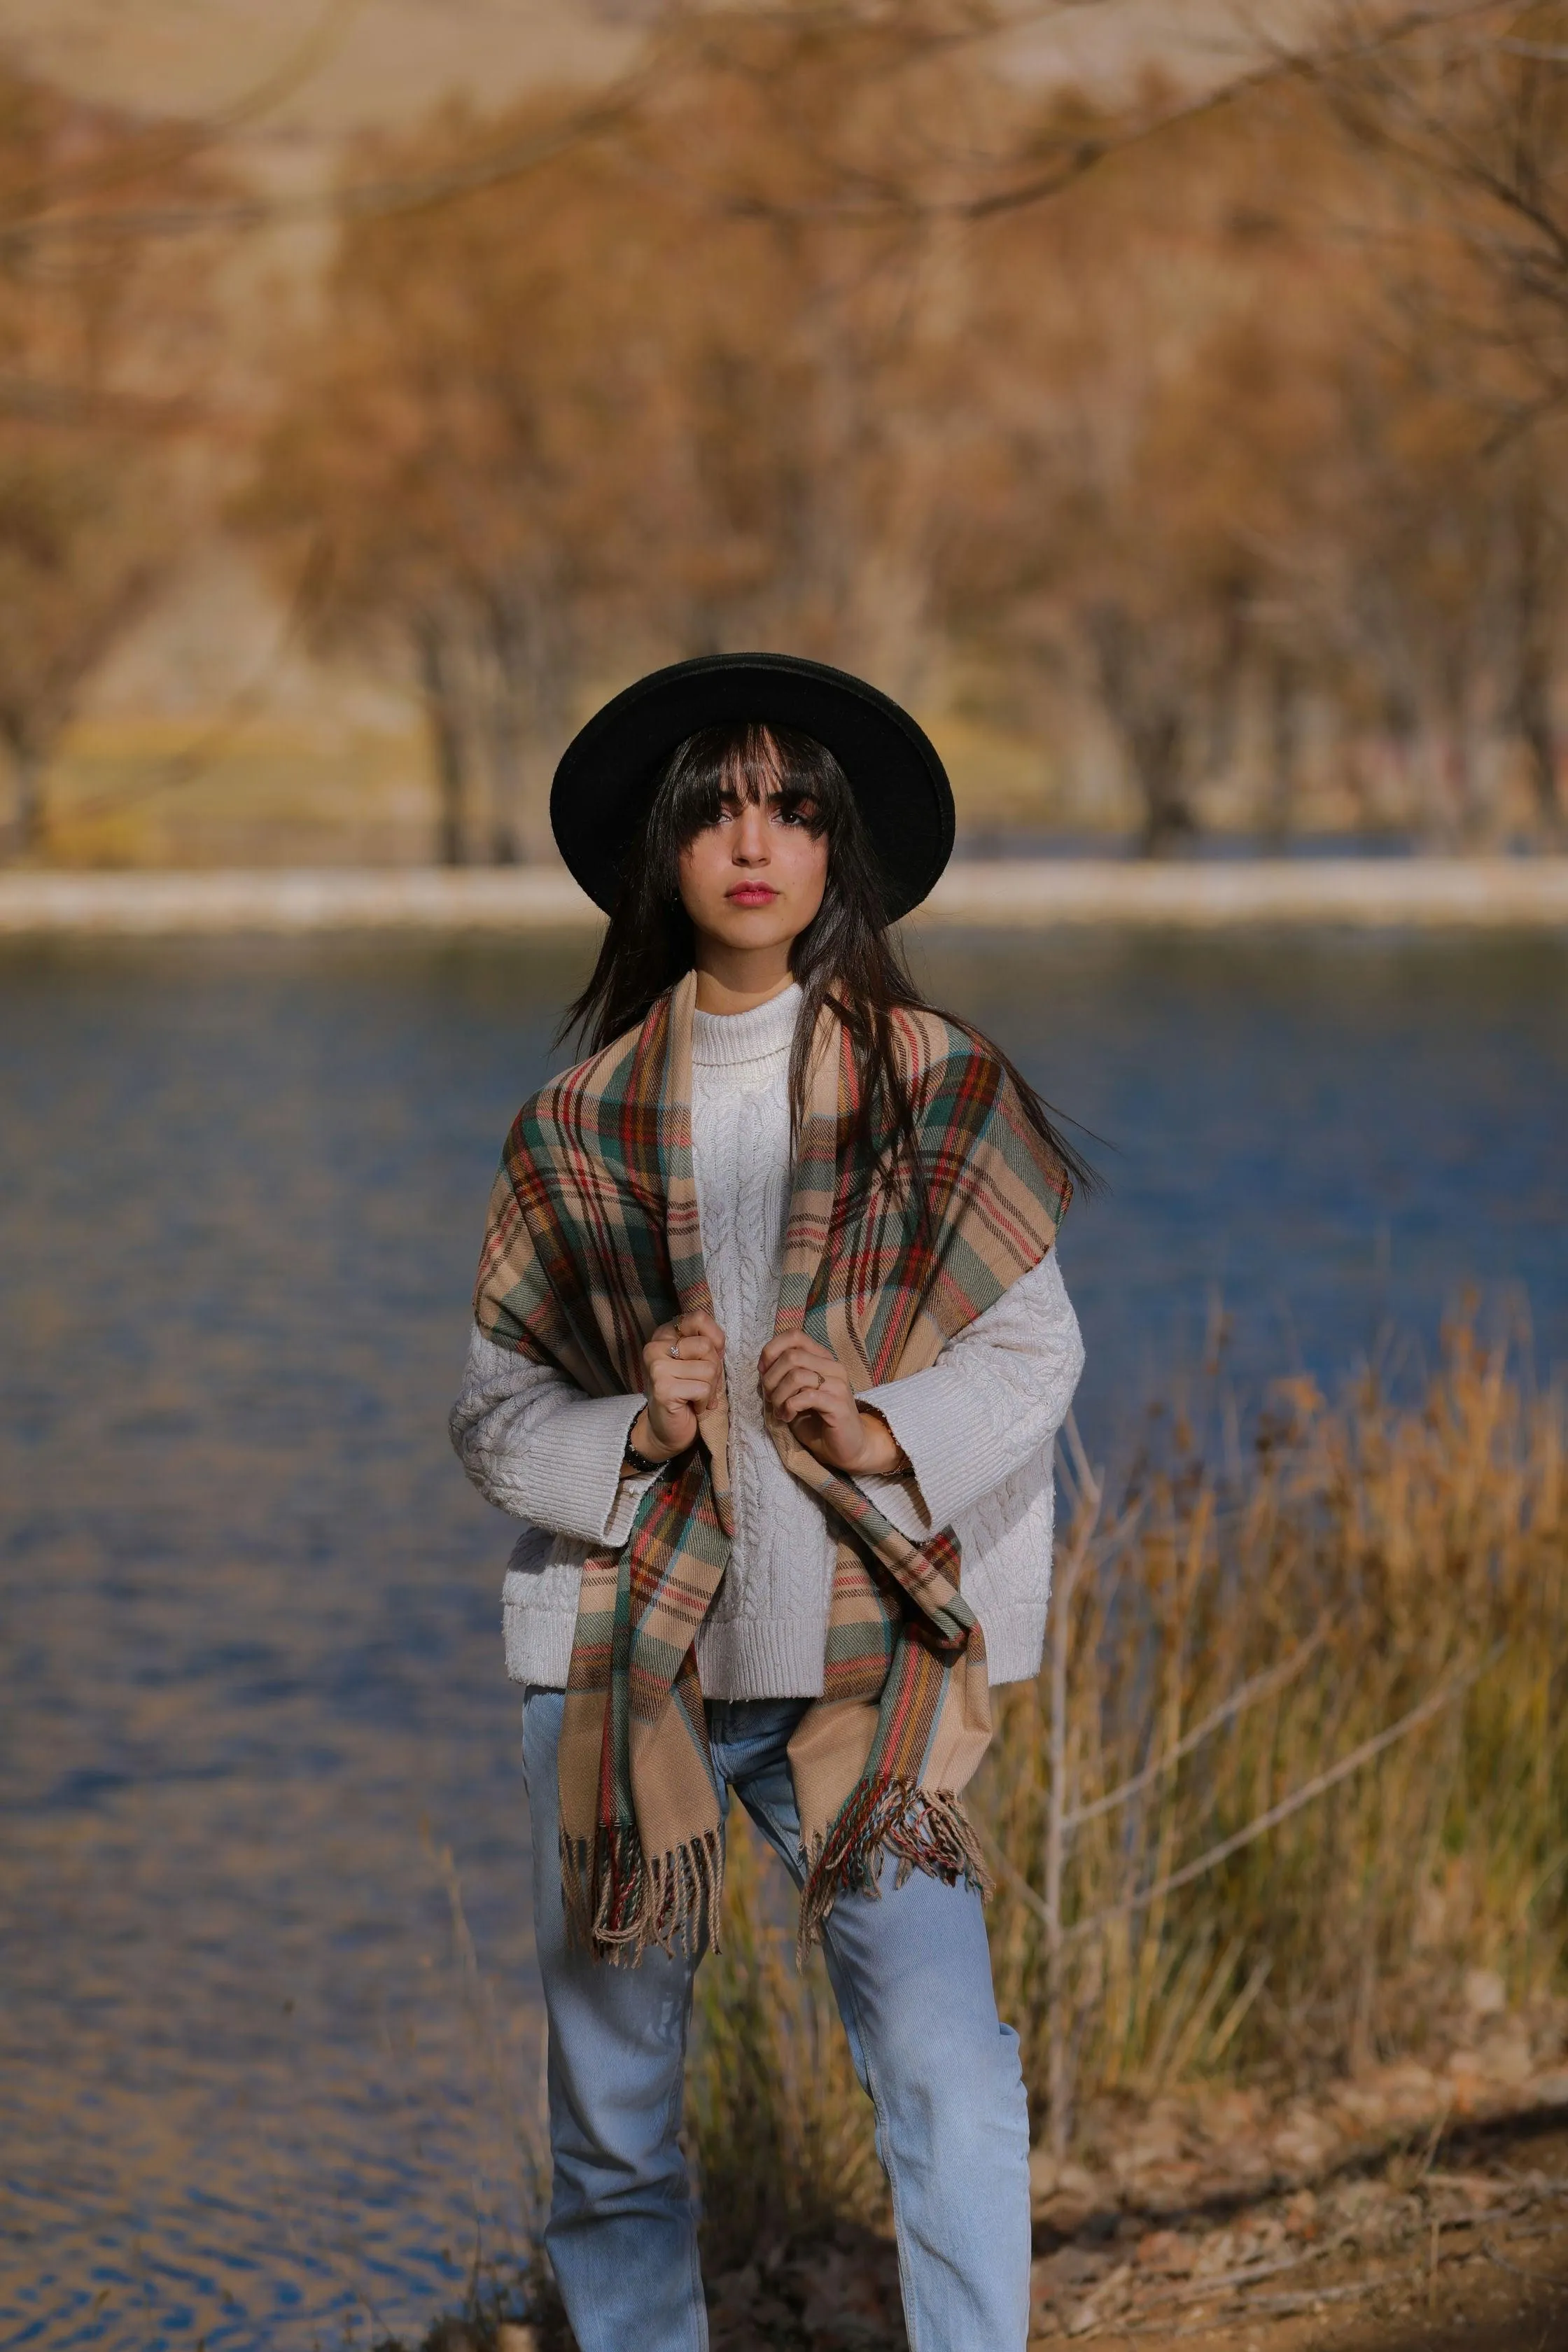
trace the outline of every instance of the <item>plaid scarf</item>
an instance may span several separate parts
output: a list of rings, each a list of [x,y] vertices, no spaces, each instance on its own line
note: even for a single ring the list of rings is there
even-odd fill
[[[722,1875],[721,1815],[693,1644],[727,1569],[732,1531],[726,1406],[721,1399],[699,1419],[699,1442],[667,1466],[640,1500],[628,1540],[584,1563],[560,1747],[560,1843],[567,1917],[577,1940],[612,1960],[715,1938]],[[1047,1253],[1071,1192],[1066,1171],[1026,1119],[1001,1063],[964,1032],[931,1013],[894,1014],[930,1197],[923,1225],[853,1146],[860,1079],[848,1034],[827,1007],[818,1016],[796,1149],[774,1335],[805,1333],[831,1349],[858,1391],[915,1373]],[[640,1390],[642,1349],[654,1328],[681,1313],[713,1311],[703,1269],[690,1135],[691,1028],[697,982],[691,973],[655,1004],[639,1027],[541,1090],[517,1116],[493,1190],[476,1293],[477,1325],[491,1340],[559,1370],[592,1397]],[[804,1950],[842,1892],[876,1889],[884,1855],[945,1879],[986,1883],[959,1796],[988,1746],[991,1724],[984,1635],[960,1591],[960,1545],[950,1528],[911,1543],[850,1477],[826,1468],[770,1413],[767,1431],[786,1468],[821,1498],[838,1536],[821,1694],[789,1742],[806,1875],[800,1916]]]

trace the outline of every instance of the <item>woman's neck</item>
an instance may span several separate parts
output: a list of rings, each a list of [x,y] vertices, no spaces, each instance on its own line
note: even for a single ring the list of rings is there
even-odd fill
[[[700,944],[696,965],[697,975],[696,1009],[706,1013],[723,1015],[746,1013],[783,993],[793,983],[786,951],[782,958],[770,952],[767,956],[725,955],[704,957]]]

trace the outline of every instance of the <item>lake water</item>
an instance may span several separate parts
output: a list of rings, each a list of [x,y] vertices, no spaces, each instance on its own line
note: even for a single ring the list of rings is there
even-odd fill
[[[0,2331],[37,2346],[310,2347],[413,2331],[516,2236],[538,2070],[515,1704],[500,1660],[498,1592],[509,1530],[467,1488],[444,1439],[485,1194],[510,1112],[547,1066],[553,1013],[581,967],[580,947],[267,941],[9,950],[0,959]],[[1408,1376],[1468,1283],[1492,1314],[1531,1318],[1537,1368],[1568,1365],[1568,941],[1405,941],[1320,935],[1184,942],[1104,933],[1050,943],[930,937],[917,951],[931,990],[994,1031],[1058,1103],[1110,1140],[1110,1197],[1071,1213],[1062,1253],[1090,1351],[1079,1416],[1092,1450],[1113,1455],[1152,1388],[1200,1361],[1220,1303],[1243,1395],[1304,1364],[1333,1376],[1375,1347]]]

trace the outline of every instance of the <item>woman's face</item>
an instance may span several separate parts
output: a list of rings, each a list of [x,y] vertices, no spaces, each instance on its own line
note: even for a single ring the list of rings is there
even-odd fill
[[[787,946],[809,925],[822,903],[827,872],[828,844],[826,833],[813,833],[814,805],[784,797],[776,782],[770,782],[763,799],[751,802],[727,790],[716,822],[695,835],[680,853],[680,897],[698,934],[731,950],[757,950]]]

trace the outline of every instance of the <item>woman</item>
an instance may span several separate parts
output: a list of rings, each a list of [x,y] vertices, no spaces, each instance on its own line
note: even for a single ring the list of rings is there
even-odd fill
[[[1081,1370],[1082,1347],[1051,1244],[1079,1168],[1023,1080],[984,1038],[922,1004],[886,931],[933,884],[952,845],[952,794],[935,751],[908,715],[858,679],[784,656],[688,662],[639,682],[590,721],[557,772],[552,817],[566,863],[611,918],[595,973],[572,1013],[595,1051],[519,1114],[493,1193],[454,1443],[480,1491],[526,1523],[507,1582],[508,1667],[522,1682],[536,1935],[550,2021],[551,2258],[582,2352],[694,2352],[708,2341],[689,2188],[677,2137],[692,1976],[720,1922],[724,1815],[736,1795],[802,1889],[802,1943],[819,1937],[892,2189],[909,2338],[916,2352],[1000,2352],[1026,2342],[1030,2248],[1027,2117],[1015,2034],[997,2021],[981,1903],[984,1876],[959,1798],[989,1738],[988,1685],[1038,1670],[1050,1575],[1052,1444]]]

